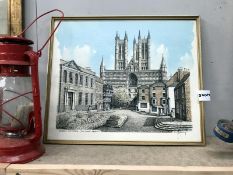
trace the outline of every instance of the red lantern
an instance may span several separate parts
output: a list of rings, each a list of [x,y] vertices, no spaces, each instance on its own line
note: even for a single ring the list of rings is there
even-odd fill
[[[41,156],[45,151],[45,150],[41,142],[42,132],[42,125],[40,101],[40,97],[38,73],[38,61],[42,50],[48,42],[61,22],[61,20],[57,26],[41,49],[36,52],[33,51],[31,45],[33,41],[23,38],[22,35],[37,19],[45,15],[54,11],[59,11],[64,16],[62,11],[55,9],[40,16],[35,20],[18,36],[0,36],[0,163],[25,163],[33,160]]]

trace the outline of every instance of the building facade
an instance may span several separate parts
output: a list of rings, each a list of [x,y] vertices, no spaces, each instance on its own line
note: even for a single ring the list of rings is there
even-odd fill
[[[102,97],[103,91],[103,80],[100,80],[91,69],[87,68],[83,68],[77,65],[74,60],[70,61],[66,62],[68,61],[61,60],[60,65],[60,72],[59,93],[59,97],[58,112],[65,112],[73,110],[86,110],[100,108],[103,106],[103,95]]]

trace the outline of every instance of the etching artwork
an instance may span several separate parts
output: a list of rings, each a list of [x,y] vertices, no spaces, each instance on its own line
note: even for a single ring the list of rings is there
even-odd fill
[[[99,76],[96,75],[97,73],[88,68],[81,67],[73,60],[68,61],[60,60],[60,76],[59,99],[57,122],[57,129],[73,129],[80,130],[97,129],[103,131],[152,132],[157,132],[186,131],[192,129],[191,120],[190,87],[189,81],[190,71],[186,68],[178,68],[176,72],[170,77],[168,77],[166,64],[163,54],[161,57],[161,62],[157,70],[151,69],[150,40],[150,32],[142,40],[140,30],[138,36],[138,42],[134,37],[133,44],[133,54],[131,59],[128,63],[128,39],[127,32],[122,40],[117,32],[115,39],[115,64],[113,70],[105,69],[103,57],[99,67]]]

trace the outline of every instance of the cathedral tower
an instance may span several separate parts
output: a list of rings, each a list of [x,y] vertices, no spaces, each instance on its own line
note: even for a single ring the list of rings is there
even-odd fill
[[[150,54],[151,40],[150,33],[148,30],[147,43],[147,69],[150,70],[151,68],[151,58]]]
[[[128,37],[126,31],[125,34],[124,39],[120,39],[120,38],[118,34],[119,33],[116,33],[115,40],[115,70],[122,70],[126,69],[128,61],[127,59],[128,57]]]
[[[138,39],[138,44],[134,38],[133,47],[133,57],[134,61],[138,64],[138,71],[143,70],[150,70],[150,63],[151,65],[150,58],[150,39],[150,33],[149,31],[147,37],[141,38],[141,34],[139,30]]]
[[[104,79],[104,70],[103,57],[102,58],[102,59],[100,67],[100,78],[103,79]]]
[[[164,55],[162,55],[162,58],[160,66],[161,76],[161,77],[163,80],[167,80],[167,69],[164,57]]]

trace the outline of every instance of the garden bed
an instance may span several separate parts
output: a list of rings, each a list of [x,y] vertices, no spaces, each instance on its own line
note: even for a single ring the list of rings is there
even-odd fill
[[[57,115],[56,128],[58,129],[77,130],[92,130],[97,128],[106,124],[106,122],[110,117],[111,114],[108,112],[85,112],[71,111],[73,112],[69,112],[61,113]]]

